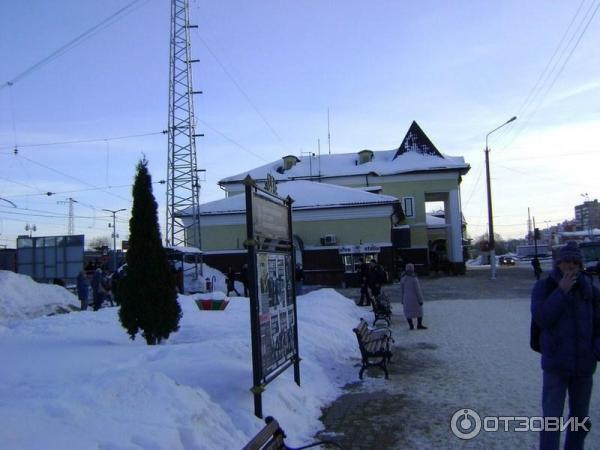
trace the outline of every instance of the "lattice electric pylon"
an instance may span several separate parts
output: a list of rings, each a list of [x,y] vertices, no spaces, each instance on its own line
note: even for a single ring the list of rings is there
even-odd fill
[[[68,204],[69,206],[68,219],[68,229],[67,234],[70,236],[74,234],[74,208],[73,204],[78,202],[77,201],[70,197],[67,200],[63,201],[59,201],[56,203],[61,204]]]
[[[166,245],[179,245],[200,247],[199,210],[199,195],[200,187],[198,176],[195,138],[200,135],[195,133],[195,122],[193,102],[193,96],[202,92],[194,91],[192,85],[192,64],[199,61],[191,59],[190,29],[198,26],[190,24],[188,0],[171,0],[170,63],[168,136],[167,212],[166,231]],[[182,219],[183,214],[194,219],[186,226]]]

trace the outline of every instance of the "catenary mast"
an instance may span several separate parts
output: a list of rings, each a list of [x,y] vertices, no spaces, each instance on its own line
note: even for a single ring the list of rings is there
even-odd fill
[[[169,94],[167,194],[166,244],[176,246],[190,245],[200,248],[199,211],[199,194],[200,186],[198,178],[195,137],[202,136],[195,133],[195,122],[193,100],[194,94],[201,94],[201,91],[194,91],[192,85],[192,64],[199,61],[191,59],[190,29],[198,27],[190,24],[188,0],[171,0],[170,53]],[[180,215],[185,210],[192,212],[193,222],[186,227]]]

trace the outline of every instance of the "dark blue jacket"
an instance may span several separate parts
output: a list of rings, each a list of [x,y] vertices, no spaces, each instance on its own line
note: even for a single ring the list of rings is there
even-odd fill
[[[78,295],[80,299],[87,299],[89,286],[88,283],[85,273],[81,272],[80,272],[77,277],[77,287]]]
[[[586,275],[580,273],[573,288],[566,294],[558,287],[558,283],[562,277],[562,273],[556,268],[548,275],[553,281],[543,279],[537,282],[533,288],[531,308],[532,316],[541,329],[542,368],[546,371],[567,373],[573,375],[591,375],[595,371],[597,358],[600,354],[600,292]]]

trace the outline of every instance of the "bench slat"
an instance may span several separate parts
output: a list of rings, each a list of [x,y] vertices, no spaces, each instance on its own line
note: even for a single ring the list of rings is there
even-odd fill
[[[242,450],[261,450],[263,447],[269,440],[277,431],[279,427],[277,420],[273,420],[265,426]],[[283,436],[281,436],[281,441],[283,444]],[[282,448],[280,447],[267,447],[270,448]]]

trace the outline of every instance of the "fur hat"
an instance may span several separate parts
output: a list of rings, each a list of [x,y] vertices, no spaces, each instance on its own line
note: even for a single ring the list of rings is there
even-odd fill
[[[577,242],[573,241],[568,241],[564,246],[560,248],[559,253],[559,257],[557,263],[563,262],[567,262],[571,261],[580,264],[582,261],[582,255]]]

